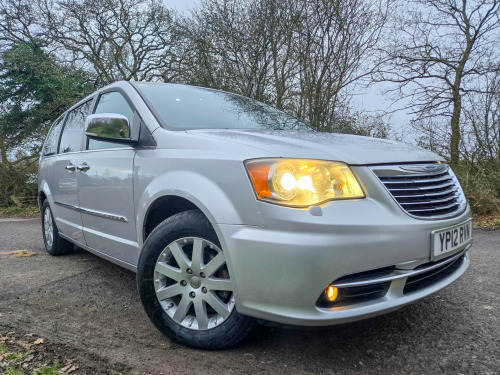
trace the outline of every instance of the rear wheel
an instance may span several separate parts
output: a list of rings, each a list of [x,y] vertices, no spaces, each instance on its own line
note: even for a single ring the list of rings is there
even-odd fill
[[[139,260],[137,280],[142,302],[148,315],[157,328],[173,339],[185,345],[206,349],[221,349],[234,345],[247,335],[253,324],[253,319],[240,314],[235,310],[233,286],[227,266],[225,255],[221,248],[215,232],[206,218],[198,209],[177,214],[164,221],[151,233],[145,244]]]
[[[72,251],[74,245],[70,242],[64,239],[59,236],[59,232],[54,220],[51,209],[49,205],[48,200],[45,200],[42,206],[41,214],[42,220],[42,231],[46,250],[49,254],[54,256],[66,254]]]

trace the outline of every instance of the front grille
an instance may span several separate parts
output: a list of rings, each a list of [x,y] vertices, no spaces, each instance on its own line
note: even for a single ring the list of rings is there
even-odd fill
[[[458,182],[450,168],[444,164],[438,164],[436,165],[421,165],[372,167],[372,169],[400,206],[409,214],[421,218],[443,218],[453,216],[461,213],[466,207],[465,198]],[[429,170],[426,168],[436,168],[436,170]]]
[[[464,261],[465,255],[461,256],[461,257],[450,263],[445,264],[439,268],[431,270],[427,272],[408,278],[405,285],[403,292],[405,294],[409,294],[418,291],[434,284],[446,278],[453,273],[462,265]]]

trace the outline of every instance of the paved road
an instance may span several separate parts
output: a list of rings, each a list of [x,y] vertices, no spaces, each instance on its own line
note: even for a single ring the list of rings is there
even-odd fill
[[[15,259],[0,254],[0,335],[12,331],[19,336],[30,332],[45,339],[51,351],[75,358],[87,373],[208,374],[260,373],[389,374],[500,374],[500,231],[475,231],[475,243],[472,250],[472,264],[464,276],[454,284],[434,296],[387,315],[356,323],[326,329],[302,330],[262,327],[255,330],[251,336],[236,348],[217,352],[205,352],[186,348],[171,342],[154,328],[143,311],[136,289],[134,274],[83,251],[63,257],[50,257],[44,252],[38,220],[0,222],[0,252],[25,249],[39,253],[36,257]]]

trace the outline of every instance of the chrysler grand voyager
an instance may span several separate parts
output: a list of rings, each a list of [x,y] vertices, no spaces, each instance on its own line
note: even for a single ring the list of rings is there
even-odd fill
[[[75,245],[137,273],[137,285],[144,308],[156,327],[174,340],[190,346],[215,349],[228,347],[243,339],[257,319],[304,326],[332,325],[359,320],[392,311],[440,290],[461,276],[469,265],[468,251],[472,242],[471,212],[455,174],[441,157],[426,150],[391,141],[355,136],[315,132],[300,120],[258,101],[221,91],[174,84],[118,82],[101,89],[73,106],[52,125],[41,152],[39,172],[39,198],[45,247],[52,256],[69,252]]]

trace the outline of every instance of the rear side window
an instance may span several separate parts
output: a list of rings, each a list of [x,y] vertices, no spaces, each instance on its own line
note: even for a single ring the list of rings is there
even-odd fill
[[[66,121],[63,130],[59,147],[59,153],[63,153],[81,151],[81,146],[84,129],[85,121],[90,109],[91,101],[88,101],[68,113]]]
[[[64,116],[61,116],[52,126],[48,134],[43,147],[42,154],[44,156],[52,155],[57,153],[57,149],[58,143],[60,136],[63,123]]]
[[[131,127],[132,127],[134,116],[134,111],[123,96],[118,92],[109,92],[101,95],[94,113],[96,114],[101,113],[114,113],[123,115],[127,118]],[[121,144],[114,143],[101,140],[89,139],[88,142],[88,149],[90,150],[112,148],[123,148],[128,146]]]

